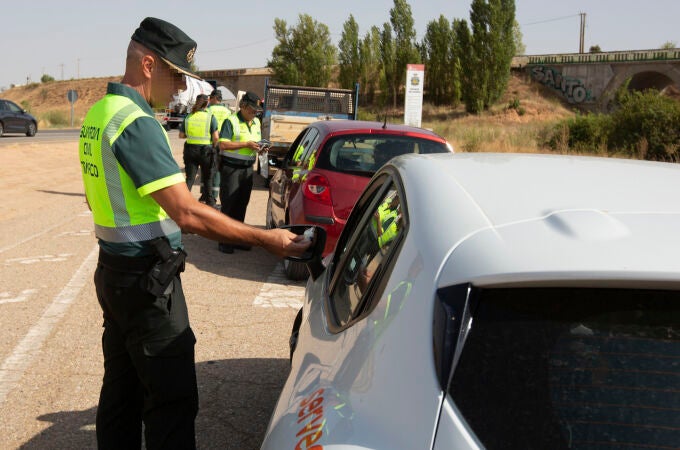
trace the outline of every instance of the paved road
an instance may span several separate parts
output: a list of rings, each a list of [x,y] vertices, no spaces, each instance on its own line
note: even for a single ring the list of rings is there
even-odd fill
[[[0,334],[0,449],[83,449],[96,447],[94,421],[100,383],[103,372],[100,345],[102,320],[91,280],[97,253],[91,218],[83,197],[75,134],[67,140],[0,139]],[[288,333],[304,291],[303,283],[286,282],[279,260],[260,249],[228,255],[217,252],[215,243],[194,235],[184,235],[189,258],[183,278],[192,325],[198,340],[196,350],[200,406],[197,422],[197,441],[200,449],[258,449],[271,412],[288,371]],[[263,227],[267,193],[258,179],[245,222]],[[181,166],[181,143],[175,130],[170,134],[174,153]]]

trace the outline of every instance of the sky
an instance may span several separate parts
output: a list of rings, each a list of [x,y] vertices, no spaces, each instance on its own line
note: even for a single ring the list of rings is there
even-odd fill
[[[337,45],[345,23],[351,14],[359,26],[359,36],[363,37],[373,25],[382,28],[383,23],[389,22],[389,10],[395,5],[393,0],[287,0],[228,1],[120,0],[112,1],[34,0],[13,3],[12,8],[4,8],[1,16],[3,41],[0,63],[0,90],[28,82],[39,82],[44,73],[58,80],[123,75],[126,48],[133,32],[145,17],[152,16],[174,23],[199,43],[195,60],[198,70],[252,68],[265,67],[276,42],[273,27],[276,18],[285,20],[289,27],[296,27],[302,13],[329,27],[333,43]],[[596,44],[604,51],[655,49],[670,41],[680,47],[680,0],[581,0],[561,1],[539,0],[516,0],[516,19],[520,26],[527,54],[577,53],[579,49],[581,12],[585,14],[584,50]],[[428,23],[443,16],[449,20],[469,18],[471,0],[409,0],[418,42],[423,38]]]

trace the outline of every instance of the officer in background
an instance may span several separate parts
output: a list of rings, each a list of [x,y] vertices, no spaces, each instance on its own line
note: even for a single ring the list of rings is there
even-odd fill
[[[236,221],[197,201],[188,190],[184,177],[173,156],[167,134],[155,117],[152,107],[161,107],[169,102],[174,93],[186,86],[184,76],[196,77],[190,69],[197,44],[175,25],[150,17],[143,20],[128,44],[125,73],[120,83],[108,83],[106,95],[88,110],[80,132],[79,154],[87,202],[91,209],[100,250],[94,281],[104,320],[102,342],[104,361],[104,373],[96,419],[97,442],[100,449],[140,449],[143,423],[146,449],[195,449],[194,421],[199,407],[194,357],[195,336],[191,328],[180,277],[185,255],[181,241],[183,229],[217,241],[258,245],[279,256],[302,255],[310,242],[283,229],[264,230]]]
[[[187,187],[191,191],[197,171],[200,167],[201,179],[201,194],[200,201],[212,207],[216,207],[216,198],[213,192],[213,178],[215,170],[215,147],[219,139],[218,124],[217,119],[207,110],[208,96],[204,94],[198,94],[191,113],[186,116],[179,130],[179,137],[186,140],[184,144],[183,155]]]
[[[209,102],[208,111],[210,111],[217,120],[218,126],[218,137],[223,123],[232,112],[231,110],[221,103],[223,99],[221,91],[218,89],[214,89],[209,96]],[[214,143],[216,148],[214,162],[213,189],[213,196],[216,200],[219,196],[220,179],[219,160],[219,147],[218,143]]]
[[[220,200],[222,213],[240,222],[244,221],[253,186],[253,165],[260,150],[258,142],[262,139],[261,134],[261,124],[257,114],[262,111],[262,103],[257,94],[247,91],[239,103],[239,110],[228,117],[222,125],[219,137],[220,161]],[[233,253],[235,248],[245,250],[250,250],[250,245],[234,244],[220,241],[218,248],[222,253]]]

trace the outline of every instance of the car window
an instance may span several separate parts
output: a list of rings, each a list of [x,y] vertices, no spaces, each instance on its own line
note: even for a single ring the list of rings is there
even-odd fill
[[[635,448],[676,448],[680,440],[680,318],[680,292],[651,290],[563,288],[477,289],[469,306],[471,321],[449,388],[451,397],[468,424],[486,448],[547,448],[554,449]]]
[[[335,256],[338,265],[334,273],[329,302],[338,326],[345,327],[360,316],[365,311],[370,298],[376,293],[375,287],[383,276],[386,264],[394,250],[397,240],[403,233],[405,223],[402,200],[396,186],[390,182],[385,188],[376,192],[375,198],[371,199],[352,235],[350,243]]]
[[[325,169],[342,172],[362,172],[368,174],[372,174],[390,159],[397,156],[408,153],[426,154],[431,153],[444,153],[449,151],[448,147],[443,143],[413,136],[387,135],[370,134],[366,135],[349,134],[329,139],[325,145],[322,153],[319,157],[318,167]]]
[[[0,101],[0,111],[4,110],[8,110],[9,109],[6,102],[4,101]]]
[[[9,111],[17,113],[22,112],[22,109],[20,108],[15,104],[11,102],[6,102],[6,107]]]
[[[300,157],[301,165],[303,167],[310,168],[313,164],[310,165],[310,160],[311,156],[316,148],[316,143],[318,139],[319,135],[319,131],[315,128],[310,128],[309,132],[307,133],[302,142],[302,153]]]
[[[286,158],[291,164],[295,165],[299,161],[302,154],[304,148],[301,144],[306,135],[310,132],[311,128],[307,128],[300,133],[296,138],[289,148]]]

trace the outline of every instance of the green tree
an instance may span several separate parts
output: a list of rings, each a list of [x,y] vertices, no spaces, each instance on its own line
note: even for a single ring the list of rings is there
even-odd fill
[[[466,102],[466,107],[468,111],[477,113],[499,100],[505,90],[510,74],[510,65],[515,52],[514,30],[515,16],[515,7],[514,0],[473,0],[471,5],[470,20],[472,28],[472,41],[473,61],[475,70],[472,91],[474,97],[470,103]]]
[[[393,96],[394,107],[396,107],[397,101],[397,97],[400,91],[400,87],[405,85],[406,68],[407,64],[421,63],[419,52],[416,45],[416,35],[411,8],[406,0],[394,0],[394,5],[390,12],[390,20],[394,33],[395,60],[394,67],[396,74],[396,84]]]
[[[477,82],[478,78],[478,73],[476,69],[478,63],[476,55],[473,48],[472,38],[472,34],[466,20],[455,19],[453,23],[454,43],[454,52],[455,58],[458,63],[456,69],[457,77],[460,81],[461,99],[465,105],[467,111],[475,113],[480,112],[483,108],[483,104],[482,100],[483,96],[482,90],[483,86]]]
[[[488,97],[485,103],[486,108],[500,99],[505,91],[510,77],[510,71],[512,59],[515,54],[515,49],[514,30],[516,21],[515,18],[515,4],[514,0],[490,0],[490,19],[489,28],[491,52],[491,62],[488,93]]]
[[[340,67],[339,72],[339,81],[342,88],[351,89],[360,78],[361,70],[359,32],[359,27],[351,13],[348,19],[344,24],[342,35],[339,44],[339,56],[338,58]]]
[[[589,53],[601,53],[602,51],[599,45],[591,45],[589,49]]]
[[[423,59],[426,65],[425,90],[430,101],[439,105],[451,103],[458,99],[454,97],[455,78],[453,46],[453,32],[450,22],[441,14],[439,20],[428,23],[427,28],[422,44]]]
[[[54,77],[51,76],[47,74],[43,74],[41,78],[41,82],[44,83],[55,81]]]
[[[513,28],[514,56],[520,55],[524,55],[526,52],[526,47],[523,41],[523,35],[519,23],[514,19]]]
[[[381,37],[379,28],[373,25],[362,40],[360,50],[360,96],[363,100],[363,104],[373,104],[375,100],[375,96],[380,86],[381,72]]]
[[[660,47],[660,49],[672,49],[677,48],[677,42],[673,41],[665,41]]]
[[[396,67],[396,46],[392,34],[392,29],[390,23],[384,23],[380,38],[380,52],[383,71],[383,77],[382,84],[384,96],[385,100],[391,96],[393,100],[393,107],[396,109],[398,84],[399,76]]]
[[[327,86],[331,78],[331,70],[336,61],[336,48],[331,42],[329,30],[327,26],[314,20],[308,14],[300,14],[298,23],[295,28],[289,28],[284,20],[276,18],[274,28],[276,38],[278,42],[272,53],[272,59],[268,61],[267,66],[273,69],[276,78],[279,83],[306,86]]]

